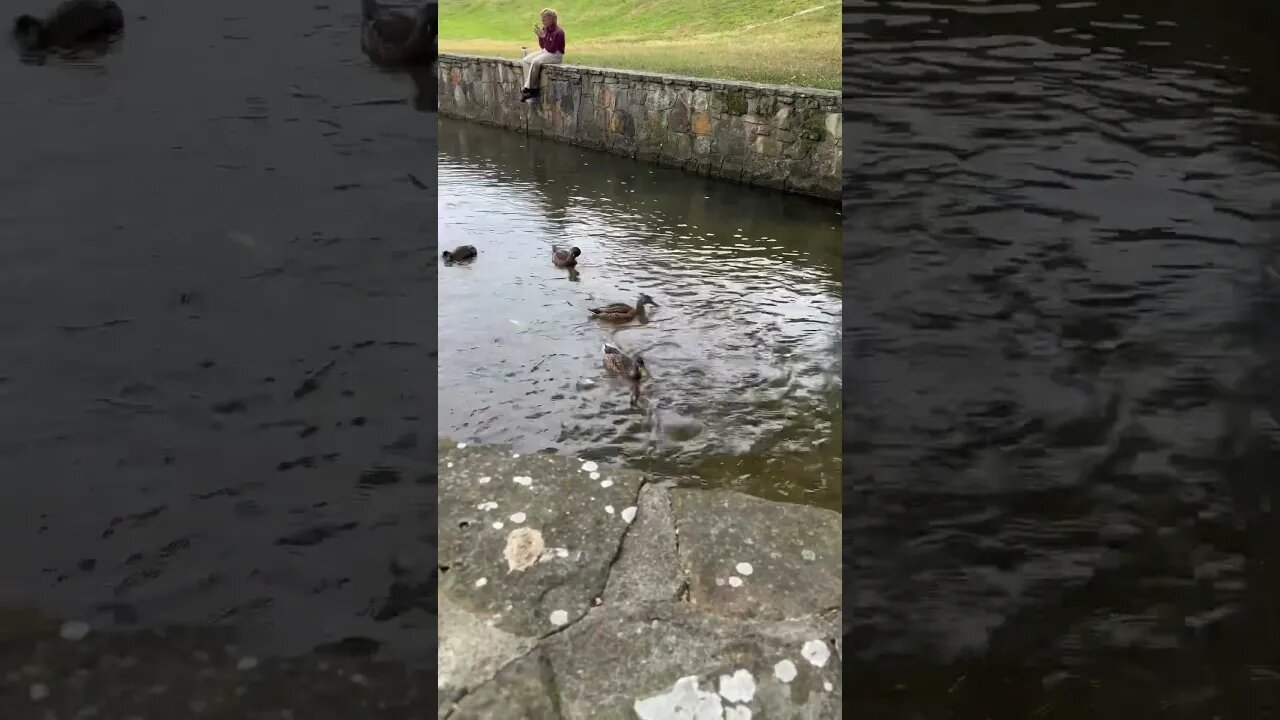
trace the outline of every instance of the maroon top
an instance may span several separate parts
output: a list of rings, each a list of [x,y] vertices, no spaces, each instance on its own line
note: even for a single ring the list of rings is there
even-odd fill
[[[541,49],[550,53],[564,54],[566,45],[565,34],[562,28],[558,24],[547,30],[539,38],[539,45]]]

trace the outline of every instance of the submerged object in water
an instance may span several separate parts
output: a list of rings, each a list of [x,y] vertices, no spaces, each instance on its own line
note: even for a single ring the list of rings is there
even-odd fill
[[[361,50],[375,64],[386,67],[430,66],[436,62],[437,54],[438,2],[425,2],[413,16],[402,12],[381,9],[376,0],[362,0]]]
[[[19,15],[14,21],[12,36],[21,49],[28,52],[72,48],[109,39],[123,30],[124,22],[122,9],[112,0],[67,0],[56,7],[46,19],[42,20],[28,14]]]

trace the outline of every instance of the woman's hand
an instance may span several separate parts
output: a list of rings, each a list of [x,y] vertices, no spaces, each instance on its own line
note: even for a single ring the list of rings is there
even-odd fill
[[[544,37],[545,32],[544,28],[539,25],[535,25],[535,34],[540,38]]]

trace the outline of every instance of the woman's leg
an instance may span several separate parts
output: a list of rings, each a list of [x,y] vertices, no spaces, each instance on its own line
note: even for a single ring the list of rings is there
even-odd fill
[[[523,87],[526,90],[531,89],[537,85],[537,80],[544,57],[550,55],[546,51],[538,50],[527,55],[520,61],[524,68],[525,77]]]

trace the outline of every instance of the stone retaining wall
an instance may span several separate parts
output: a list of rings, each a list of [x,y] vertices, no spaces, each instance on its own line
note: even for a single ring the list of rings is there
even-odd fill
[[[440,113],[682,168],[697,173],[836,200],[841,191],[842,123],[840,94],[836,91],[733,82],[568,65],[544,68],[542,97],[532,103],[518,102],[522,68],[518,62],[499,58],[442,54],[438,61]]]

